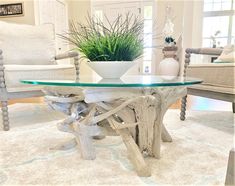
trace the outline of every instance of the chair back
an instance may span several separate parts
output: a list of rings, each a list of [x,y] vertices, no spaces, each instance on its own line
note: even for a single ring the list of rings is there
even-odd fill
[[[55,46],[55,41],[54,26],[51,24],[40,25],[36,26],[11,23],[0,21],[0,48],[3,52],[3,61],[4,65],[51,65],[55,64],[55,57],[56,53]]]

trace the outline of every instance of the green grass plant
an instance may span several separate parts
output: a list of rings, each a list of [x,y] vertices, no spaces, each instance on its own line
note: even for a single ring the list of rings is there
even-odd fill
[[[83,57],[87,58],[90,62],[103,61],[133,61],[139,58],[143,55],[144,44],[143,43],[143,34],[144,22],[140,18],[130,14],[127,14],[123,16],[119,15],[114,22],[111,23],[107,17],[104,18],[106,24],[102,21],[95,17],[88,16],[85,24],[70,22],[70,31],[60,36],[60,37],[68,42],[73,45],[75,49],[82,53]]]

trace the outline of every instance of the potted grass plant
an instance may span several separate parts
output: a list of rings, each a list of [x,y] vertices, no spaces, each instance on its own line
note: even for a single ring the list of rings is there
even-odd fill
[[[139,17],[135,17],[134,15],[127,14],[123,16],[119,15],[114,22],[110,22],[106,16],[105,21],[107,24],[100,20],[95,17],[88,16],[86,24],[77,23],[73,22],[70,23],[70,30],[68,33],[61,35],[61,38],[67,41],[71,44],[81,53],[83,58],[86,58],[89,66],[99,75],[104,78],[119,78],[126,73],[125,72],[136,64],[136,60],[142,56],[144,47],[143,44],[143,34],[144,22]]]

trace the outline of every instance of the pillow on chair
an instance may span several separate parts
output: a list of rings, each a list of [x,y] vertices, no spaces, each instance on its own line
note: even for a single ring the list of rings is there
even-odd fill
[[[217,62],[219,63],[219,62],[223,63],[221,62],[228,63],[235,63],[235,49],[233,45],[226,45],[228,46],[224,47],[222,54],[218,57],[219,58],[214,61]]]
[[[3,52],[4,64],[25,65],[53,65],[55,54],[55,42],[54,29],[52,24],[48,24],[36,26],[19,24],[11,23],[0,21],[0,48]]]

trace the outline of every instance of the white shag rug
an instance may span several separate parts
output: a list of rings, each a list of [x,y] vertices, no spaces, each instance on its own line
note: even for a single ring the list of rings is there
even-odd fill
[[[174,141],[171,143],[163,143],[161,153],[162,159],[147,158],[146,160],[152,171],[152,176],[147,178],[138,177],[133,169],[132,165],[127,158],[126,149],[120,137],[108,137],[99,141],[94,141],[96,149],[97,157],[94,161],[82,160],[78,149],[74,148],[70,150],[63,151],[49,150],[54,147],[74,137],[72,135],[58,131],[55,124],[64,117],[62,114],[48,109],[46,105],[32,104],[16,104],[10,106],[11,130],[7,132],[0,130],[0,185],[90,185],[162,185],[166,184],[177,185],[223,185],[225,177],[227,164],[228,154],[233,145],[234,129],[234,115],[229,112],[221,112],[189,111],[187,114],[187,121],[179,121],[179,110],[169,110],[165,116],[164,121],[172,136]]]

